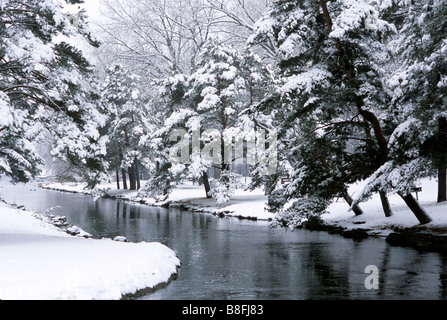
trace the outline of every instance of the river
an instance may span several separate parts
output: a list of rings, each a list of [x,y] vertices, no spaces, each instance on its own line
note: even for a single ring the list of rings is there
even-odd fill
[[[173,300],[178,299],[192,300],[207,299],[215,300],[230,299],[270,300],[332,299],[445,299],[447,295],[447,257],[437,253],[422,253],[410,248],[392,247],[381,238],[370,238],[358,241],[322,232],[302,230],[290,231],[269,228],[267,222],[240,220],[236,218],[219,218],[212,215],[129,203],[120,200],[104,199],[95,200],[87,195],[58,192],[39,188],[36,183],[12,185],[0,182],[0,198],[18,205],[24,205],[26,209],[42,212],[52,207],[61,206],[52,210],[53,214],[66,216],[69,223],[80,227],[96,238],[122,236],[133,242],[161,242],[175,251],[182,263],[177,279],[164,288],[138,298],[143,299]],[[364,272],[368,265],[378,266],[378,289],[366,289],[364,280],[370,275]]]

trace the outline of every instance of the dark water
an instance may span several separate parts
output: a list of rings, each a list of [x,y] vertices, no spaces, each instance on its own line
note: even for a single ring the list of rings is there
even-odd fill
[[[447,261],[445,256],[435,253],[422,253],[410,248],[391,247],[382,239],[369,239],[357,241],[326,233],[301,230],[292,232],[279,229],[270,229],[265,222],[244,221],[232,218],[219,218],[209,215],[162,208],[156,208],[107,199],[95,200],[89,196],[38,189],[37,184],[12,186],[2,181],[0,185],[0,197],[11,203],[23,205],[28,209],[42,212],[51,207],[59,205],[52,213],[66,216],[70,224],[79,226],[96,237],[114,237],[118,235],[126,236],[129,241],[161,242],[174,250],[182,262],[178,278],[165,288],[140,299],[441,299],[445,299],[447,295]],[[365,267],[369,265],[376,265],[379,271],[379,289],[365,289],[366,272]]]

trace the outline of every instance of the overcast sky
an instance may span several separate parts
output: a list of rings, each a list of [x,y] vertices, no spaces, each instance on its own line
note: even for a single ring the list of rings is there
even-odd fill
[[[80,6],[86,9],[89,16],[92,16],[92,18],[96,18],[100,16],[99,15],[100,11],[99,12],[100,5],[99,0],[83,0],[86,2]]]

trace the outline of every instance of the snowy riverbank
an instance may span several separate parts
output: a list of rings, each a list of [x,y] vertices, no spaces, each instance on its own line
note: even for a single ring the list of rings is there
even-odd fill
[[[265,210],[267,199],[262,190],[249,191],[237,190],[235,194],[230,201],[218,207],[213,199],[206,199],[203,187],[187,183],[175,187],[167,200],[163,202],[157,202],[153,199],[138,197],[137,191],[116,190],[114,183],[106,183],[97,187],[109,196],[146,204],[159,206],[166,205],[179,206],[188,210],[209,213],[222,216],[230,216],[255,220],[273,220],[274,214]],[[339,199],[330,206],[327,213],[322,216],[323,221],[329,225],[336,226],[349,230],[361,228],[376,236],[386,236],[394,230],[413,227],[420,223],[398,195],[389,195],[389,199],[393,212],[393,217],[384,217],[379,196],[377,195],[360,205],[364,213],[357,217],[349,210],[349,206],[343,199]],[[423,179],[420,184],[422,191],[417,194],[418,199],[433,221],[424,227],[435,230],[447,230],[447,203],[436,203],[437,189],[437,182],[433,179]],[[86,193],[91,194],[90,190],[84,189],[86,184],[78,183],[47,183],[42,187],[62,191]],[[354,197],[361,191],[362,183],[351,186],[349,193]]]
[[[348,229],[360,228],[370,230],[372,234],[386,236],[394,230],[405,228],[410,228],[418,226],[419,222],[415,216],[410,210],[401,197],[396,194],[389,194],[389,200],[393,215],[390,217],[385,217],[382,207],[379,195],[375,194],[370,200],[359,204],[364,213],[356,217],[349,209],[348,205],[341,199],[330,206],[329,213],[322,216],[323,220],[329,224],[342,226]],[[413,196],[418,198],[419,202],[433,220],[431,223],[424,225],[424,228],[435,230],[440,230],[447,229],[447,202],[437,203],[437,181],[434,179],[422,179],[418,185],[422,188],[422,192],[413,193]],[[352,185],[348,192],[355,198],[362,188],[362,184]]]
[[[180,262],[173,251],[160,243],[131,243],[114,241],[110,239],[89,239],[69,235],[50,223],[41,215],[11,207],[0,201],[0,300],[46,300],[67,299],[84,300],[101,299],[105,300],[120,299],[144,289],[153,288],[168,282],[176,275]]]
[[[176,186],[165,201],[157,202],[155,199],[146,197],[139,197],[137,191],[123,190],[116,190],[116,183],[102,183],[93,191],[86,188],[86,183],[42,183],[41,187],[58,191],[80,193],[95,195],[101,195],[154,206],[165,206],[180,207],[188,210],[226,216],[257,220],[271,220],[275,215],[265,210],[267,198],[262,190],[258,189],[253,191],[237,190],[235,194],[230,200],[219,207],[213,199],[206,199],[203,186],[195,185],[191,182],[186,183]]]

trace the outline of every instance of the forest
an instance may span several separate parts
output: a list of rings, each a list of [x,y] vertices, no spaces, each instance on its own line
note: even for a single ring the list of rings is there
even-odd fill
[[[243,176],[251,177],[249,188],[263,188],[268,196],[268,209],[277,214],[273,225],[291,228],[298,226],[303,219],[317,219],[336,198],[344,198],[355,215],[362,215],[362,202],[379,193],[385,217],[393,214],[388,201],[389,194],[398,194],[421,224],[429,223],[431,218],[413,195],[419,179],[433,177],[438,183],[438,202],[447,201],[447,0],[437,0],[115,0],[101,1],[95,15],[82,0],[0,0],[0,174],[16,182],[25,182],[42,175],[51,175],[62,181],[83,180],[93,189],[100,181],[115,179],[118,188],[136,190],[147,196],[164,199],[176,183],[188,180],[203,184],[206,195],[220,201],[227,201]],[[173,155],[178,155],[179,138],[188,154],[188,161],[173,163]],[[347,192],[350,184],[367,180],[363,191],[354,197]],[[245,140],[241,149],[227,152],[225,141]],[[261,152],[253,157],[250,143],[255,141]],[[266,170],[274,158],[275,170]]]

